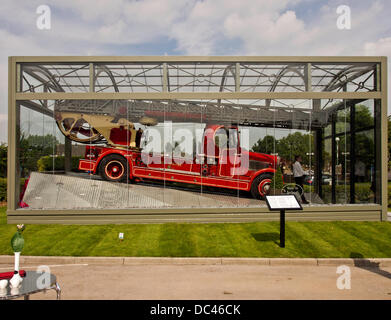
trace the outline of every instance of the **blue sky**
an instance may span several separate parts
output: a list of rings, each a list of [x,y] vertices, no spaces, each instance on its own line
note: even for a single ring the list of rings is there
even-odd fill
[[[379,55],[391,57],[391,23],[389,17],[391,10],[391,0],[368,1],[362,0],[240,0],[137,0],[71,0],[65,1],[53,0],[44,2],[33,0],[2,0],[0,14],[0,118],[0,141],[6,141],[7,101],[7,57],[13,55],[227,55]],[[51,8],[51,30],[39,30],[36,26],[37,14],[35,9],[44,3]],[[336,10],[339,5],[348,5],[351,9],[352,26],[350,30],[339,30],[336,25],[338,15]]]

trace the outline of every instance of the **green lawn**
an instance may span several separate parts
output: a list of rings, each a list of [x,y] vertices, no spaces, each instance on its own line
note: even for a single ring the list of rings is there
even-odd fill
[[[70,225],[27,225],[24,232],[25,246],[22,255],[73,256],[144,256],[197,257],[349,257],[391,257],[391,223],[379,222],[287,222],[286,229],[286,248],[282,249],[278,246],[279,236],[279,222],[246,223],[234,224],[183,224],[115,225],[94,225],[90,226]],[[0,255],[12,254],[10,240],[16,229],[16,225],[6,225],[5,207],[0,207]],[[125,239],[122,243],[118,241],[118,232],[125,232]]]

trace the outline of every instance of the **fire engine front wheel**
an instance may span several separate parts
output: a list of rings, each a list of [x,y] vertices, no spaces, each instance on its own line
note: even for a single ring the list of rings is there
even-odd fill
[[[126,159],[119,155],[112,154],[106,157],[101,161],[100,168],[100,174],[102,178],[108,181],[121,181],[126,180],[129,172],[128,165]]]
[[[264,199],[266,195],[268,195],[270,191],[271,182],[273,175],[271,174],[261,174],[253,180],[251,187],[251,192],[252,196],[256,199]]]

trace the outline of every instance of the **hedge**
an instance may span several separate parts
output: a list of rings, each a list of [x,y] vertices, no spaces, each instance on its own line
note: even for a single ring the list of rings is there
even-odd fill
[[[7,179],[5,178],[0,178],[0,201],[6,201],[7,195]]]
[[[357,183],[355,186],[355,197],[356,203],[369,203],[373,202],[373,198],[374,196],[372,191],[370,188],[370,182],[366,183]],[[336,203],[344,203],[346,200],[349,201],[350,195],[350,187],[348,184],[346,187],[347,192],[345,200],[345,185],[336,185]],[[331,185],[322,185],[323,195],[323,200],[326,204],[331,202]],[[389,182],[388,187],[388,207],[391,207],[391,185]],[[304,187],[305,192],[310,192],[310,187],[306,185]],[[311,189],[314,190],[314,188]]]
[[[0,202],[7,201],[7,178],[0,178]],[[20,181],[20,185],[21,189],[20,189],[21,191],[23,187],[26,180],[25,178],[21,178]]]
[[[63,156],[51,157],[53,156],[45,156],[40,158],[37,162],[39,172],[52,171],[61,171],[65,170],[65,157]],[[78,167],[79,161],[82,157],[74,156],[72,158],[71,170],[74,171],[78,171]],[[53,161],[54,163],[54,169],[53,166]]]
[[[388,207],[391,207],[391,186],[389,182],[388,187]]]

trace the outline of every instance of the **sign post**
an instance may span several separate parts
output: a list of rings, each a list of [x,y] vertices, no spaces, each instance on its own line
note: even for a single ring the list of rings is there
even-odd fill
[[[282,195],[266,196],[266,202],[270,211],[280,211],[280,247],[285,248],[285,210],[303,210],[302,206],[298,201],[295,195]]]
[[[280,210],[280,247],[284,248],[285,246],[285,210]]]

